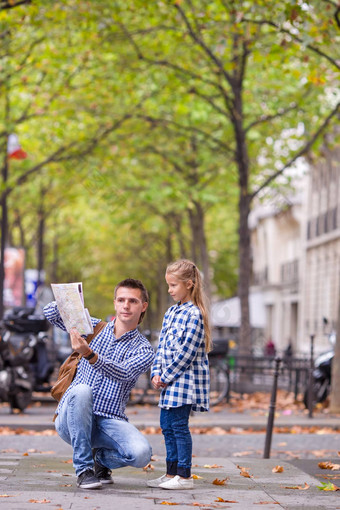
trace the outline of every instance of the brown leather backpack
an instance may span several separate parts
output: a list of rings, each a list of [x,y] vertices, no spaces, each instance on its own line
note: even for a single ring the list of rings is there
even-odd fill
[[[56,383],[52,386],[51,390],[51,394],[54,399],[59,402],[67,389],[70,385],[74,378],[76,374],[78,364],[83,355],[75,351],[64,361],[59,370],[58,377]],[[101,321],[94,326],[94,332],[87,336],[86,340],[88,344],[92,341],[107,324],[107,322]]]

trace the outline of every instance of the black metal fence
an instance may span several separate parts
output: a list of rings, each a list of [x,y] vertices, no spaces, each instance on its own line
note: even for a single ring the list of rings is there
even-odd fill
[[[255,356],[229,355],[227,359],[229,367],[230,385],[231,390],[240,393],[252,393],[256,391],[271,391],[273,378],[273,371],[275,364],[274,357],[262,356],[263,357]],[[299,393],[303,393],[308,385],[308,381],[310,366],[310,358],[300,358],[290,357],[282,360],[278,382],[278,387],[294,393],[296,399]]]

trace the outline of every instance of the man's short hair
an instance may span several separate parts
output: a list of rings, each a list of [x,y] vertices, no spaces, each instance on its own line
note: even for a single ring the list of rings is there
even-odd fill
[[[117,290],[122,287],[134,289],[139,289],[141,292],[142,297],[142,301],[145,302],[149,303],[149,295],[147,290],[143,283],[140,280],[131,278],[127,278],[118,283],[115,288],[114,293],[114,298],[116,299]],[[145,310],[141,315],[138,323],[139,325],[142,321],[144,317],[145,313]]]

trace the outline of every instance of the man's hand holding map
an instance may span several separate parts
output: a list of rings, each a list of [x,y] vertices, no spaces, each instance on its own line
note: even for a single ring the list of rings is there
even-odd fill
[[[75,282],[77,283],[57,284],[51,284],[52,289],[61,317],[68,333],[72,328],[76,328],[80,335],[87,335],[93,333],[93,328],[88,310],[84,307],[84,303],[82,287],[82,282]]]

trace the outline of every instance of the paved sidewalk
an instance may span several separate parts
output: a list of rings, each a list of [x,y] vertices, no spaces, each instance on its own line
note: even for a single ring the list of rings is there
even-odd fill
[[[216,408],[212,408],[209,413],[194,413],[190,420],[190,424],[191,428],[220,427],[225,430],[242,429],[265,430],[267,425],[268,418],[267,414],[249,410],[242,412],[233,412],[233,409],[223,406]],[[23,413],[19,414],[10,414],[9,406],[2,404],[0,407],[0,426],[14,428],[21,428],[37,430],[50,429],[54,429],[54,425],[52,421],[56,405],[46,403],[41,405],[34,404]],[[340,431],[340,416],[327,414],[323,412],[316,411],[310,419],[307,411],[294,412],[288,415],[283,412],[276,412],[275,417],[274,426],[279,427],[326,427]],[[127,414],[131,423],[140,429],[159,426],[159,407],[150,405],[136,405],[127,407]]]
[[[114,471],[115,484],[95,491],[85,491],[77,488],[75,475],[71,462],[72,448],[47,429],[54,429],[52,421],[55,404],[29,407],[25,413],[10,415],[8,406],[0,405],[0,426],[15,429],[46,430],[38,435],[5,435],[0,435],[0,504],[6,504],[6,510],[34,509],[38,503],[44,503],[46,508],[81,510],[110,510],[124,506],[125,509],[149,510],[158,506],[175,505],[179,510],[194,507],[205,509],[228,508],[246,510],[250,508],[283,509],[329,510],[340,509],[340,491],[330,492],[321,491],[322,484],[331,481],[340,486],[339,471],[322,470],[317,466],[321,459],[300,459],[292,460],[233,457],[220,458],[220,452],[214,457],[193,457],[193,473],[199,477],[195,481],[195,489],[188,491],[167,491],[160,489],[151,489],[146,486],[147,479],[156,478],[165,472],[164,445],[159,443],[158,436],[151,436],[155,455],[152,461],[152,470],[129,468]],[[255,412],[233,413],[231,409],[221,407],[217,413],[214,409],[209,413],[195,414],[190,420],[191,428],[216,427],[227,429],[265,429],[268,417]],[[290,415],[277,413],[274,426],[291,427],[321,427],[339,429],[340,417],[317,412],[311,420],[306,413],[295,413]],[[144,430],[149,428],[149,433],[158,428],[160,410],[155,406],[130,406],[127,411],[131,423]],[[273,473],[272,469],[277,465],[283,466],[283,473]],[[241,475],[241,468],[246,468],[250,475],[250,479]],[[223,485],[212,484],[215,479],[225,481]],[[327,458],[326,460],[338,463],[340,458]],[[333,440],[338,443],[338,433]],[[224,448],[215,450],[221,452]]]
[[[69,456],[57,456],[53,451],[43,451],[39,453],[16,453],[2,450],[0,458],[1,505],[6,505],[6,510],[35,509],[37,504],[45,503],[47,508],[82,510],[110,509],[119,508],[142,510],[148,510],[165,505],[175,505],[179,510],[194,507],[205,509],[230,508],[241,510],[258,507],[273,510],[280,508],[292,510],[297,509],[320,510],[340,509],[340,492],[325,492],[318,489],[324,479],[318,476],[317,462],[313,461],[315,466],[315,476],[311,476],[302,469],[288,462],[279,462],[285,471],[273,474],[272,470],[277,464],[276,460],[246,459],[194,458],[193,474],[201,478],[195,479],[195,489],[184,491],[168,491],[160,489],[151,489],[146,486],[147,479],[155,478],[164,473],[164,458],[152,460],[153,471],[133,468],[125,468],[114,471],[114,484],[97,490],[80,490],[75,485],[76,480]],[[250,479],[240,475],[242,467],[249,471]],[[42,449],[48,443],[48,439],[42,437]],[[219,486],[212,483],[217,479],[225,483]],[[306,490],[294,489],[297,485]]]

